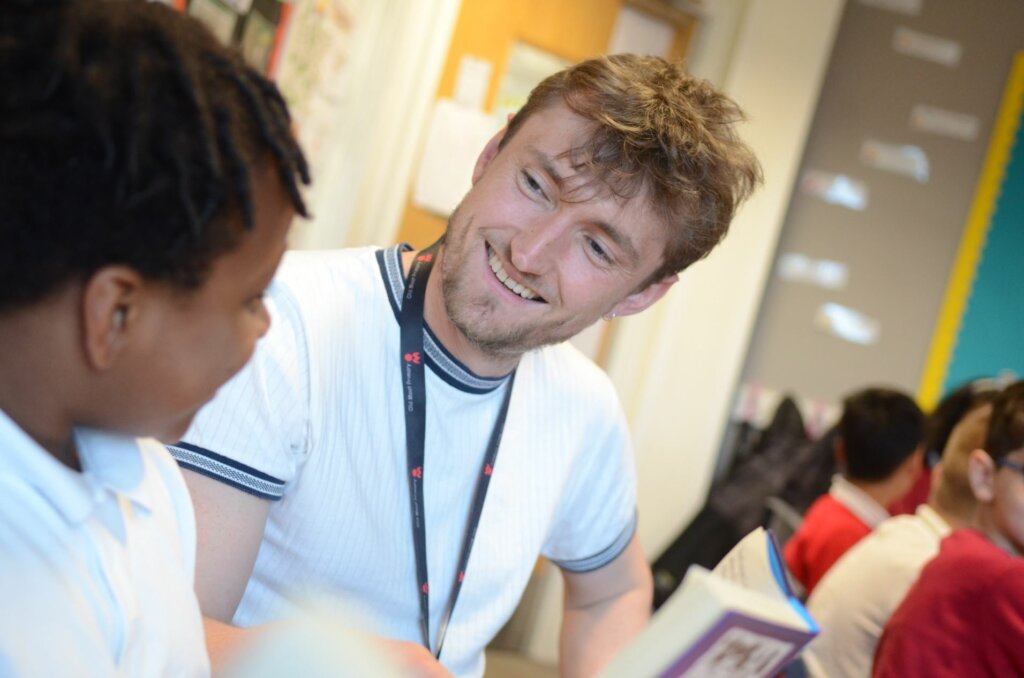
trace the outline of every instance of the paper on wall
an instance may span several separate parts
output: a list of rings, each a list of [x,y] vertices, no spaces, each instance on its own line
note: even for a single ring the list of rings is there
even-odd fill
[[[862,345],[869,345],[877,342],[880,334],[880,321],[858,311],[834,302],[823,304],[818,310],[813,321],[815,326],[819,329],[846,341]]]
[[[503,121],[507,119],[508,115],[516,113],[526,102],[532,90],[544,79],[572,65],[568,60],[524,42],[517,41],[511,47],[494,106],[495,115]]]
[[[929,159],[923,150],[919,146],[890,144],[868,138],[862,143],[860,151],[860,159],[862,163],[873,168],[913,178],[920,183],[927,183],[929,178]]]
[[[909,15],[920,15],[923,4],[923,0],[860,0],[860,4]]]
[[[489,85],[493,67],[490,61],[470,55],[464,55],[460,58],[454,89],[454,100],[466,108],[479,110],[483,109]]]
[[[665,58],[669,56],[676,32],[675,26],[648,13],[625,6],[619,11],[608,49],[608,54],[634,53],[661,57]]]
[[[779,257],[777,272],[780,278],[795,282],[800,282],[814,285],[829,289],[842,289],[846,285],[848,278],[848,267],[842,262],[826,259],[815,260],[801,253],[786,253]]]
[[[442,99],[437,102],[429,126],[426,142],[415,181],[412,200],[415,206],[446,218],[452,213],[471,186],[472,173],[478,156],[488,141],[501,128],[501,122],[479,110],[467,107],[449,99]]]
[[[962,48],[960,43],[946,38],[927,34],[903,27],[897,27],[894,33],[892,47],[897,52],[943,65],[949,67],[955,67],[959,65],[962,54]]]
[[[979,136],[980,122],[977,116],[947,110],[922,104],[918,104],[912,107],[909,122],[910,127],[916,130],[966,141],[975,141]]]
[[[247,15],[253,5],[253,0],[221,0],[230,7],[237,13],[242,16]]]
[[[805,171],[801,183],[801,190],[806,194],[820,199],[828,203],[859,211],[866,210],[868,203],[868,188],[864,183],[843,175],[829,173],[818,170],[810,169]]]

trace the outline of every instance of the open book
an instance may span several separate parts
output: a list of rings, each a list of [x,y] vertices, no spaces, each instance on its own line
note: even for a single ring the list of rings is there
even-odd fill
[[[615,658],[602,674],[602,678],[666,678],[670,677],[705,678],[751,678],[777,675],[818,632],[818,627],[794,595],[788,581],[776,541],[771,532],[759,527],[742,539],[711,572],[695,564],[690,567],[680,587],[658,611],[648,628]]]

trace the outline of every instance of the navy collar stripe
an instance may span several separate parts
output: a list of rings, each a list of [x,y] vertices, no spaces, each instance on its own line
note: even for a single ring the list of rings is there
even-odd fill
[[[436,375],[452,386],[465,392],[479,394],[491,392],[508,382],[509,376],[493,378],[477,376],[447,351],[429,328],[424,326],[424,350],[426,354],[426,364]],[[405,288],[405,279],[403,274],[401,258],[402,253],[412,249],[408,244],[401,244],[376,252],[381,274],[394,315],[397,323],[401,308],[401,302]]]

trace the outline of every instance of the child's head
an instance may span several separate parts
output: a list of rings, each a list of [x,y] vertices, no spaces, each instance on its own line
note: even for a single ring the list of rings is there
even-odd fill
[[[991,400],[981,395],[973,397],[975,404],[962,415],[946,436],[947,440],[938,463],[932,470],[932,482],[929,502],[948,519],[959,525],[966,525],[972,520],[977,504],[969,483],[967,470],[970,454],[984,445],[992,410]]]
[[[45,353],[65,371],[66,389],[57,395],[72,422],[173,438],[182,432],[199,406],[246,361],[269,321],[260,299],[284,249],[288,225],[294,213],[306,214],[298,186],[309,181],[305,160],[293,139],[287,109],[276,88],[218,42],[194,20],[153,2],[9,0],[0,6],[0,246],[0,323],[11,329],[3,337],[10,344],[45,316],[53,327],[25,353]],[[26,356],[44,366],[46,357]]]
[[[992,404],[992,412],[983,450],[976,450],[971,454],[968,471],[972,490],[979,503],[976,525],[995,543],[1008,552],[1017,555],[1024,555],[1024,381],[1019,381],[1009,386],[997,395]]]
[[[920,448],[924,433],[924,415],[915,402],[904,393],[884,388],[869,388],[848,396],[844,401],[842,414],[838,426],[837,447],[840,451],[846,476],[851,480],[872,483],[890,480],[898,472],[908,471],[904,493],[912,484],[920,466],[914,467],[915,452],[918,458],[922,453]]]

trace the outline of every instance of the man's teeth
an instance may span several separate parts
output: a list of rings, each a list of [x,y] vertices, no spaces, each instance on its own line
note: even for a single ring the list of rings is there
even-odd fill
[[[537,299],[539,295],[530,289],[514,281],[504,269],[502,264],[495,253],[492,250],[489,260],[489,264],[496,277],[509,289],[523,298],[529,300],[533,300]]]

